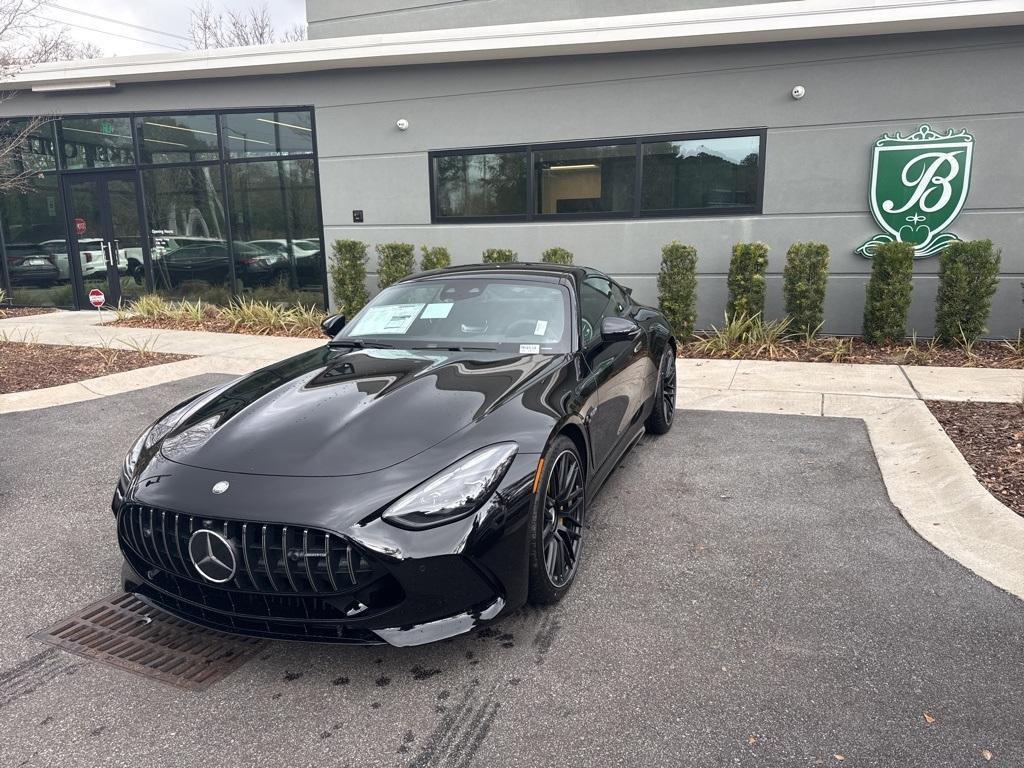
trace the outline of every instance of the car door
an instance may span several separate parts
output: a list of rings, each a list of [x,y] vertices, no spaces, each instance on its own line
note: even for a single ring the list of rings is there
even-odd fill
[[[600,468],[611,456],[620,442],[626,437],[637,418],[643,403],[645,369],[643,363],[647,343],[642,328],[634,338],[611,340],[601,337],[601,325],[604,318],[614,316],[630,318],[630,302],[624,291],[607,277],[598,273],[590,273],[581,281],[580,296],[584,361],[597,389],[598,403],[586,416],[591,436],[595,465]]]

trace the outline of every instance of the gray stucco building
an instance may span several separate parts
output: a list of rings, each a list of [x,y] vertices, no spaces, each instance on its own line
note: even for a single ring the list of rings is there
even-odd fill
[[[1003,250],[1002,274],[990,324],[992,335],[1015,336],[1022,325],[1024,214],[1024,3],[1001,0],[735,2],[666,0],[307,0],[310,41],[259,48],[133,57],[46,66],[20,73],[5,86],[19,91],[0,105],[3,117],[60,116],[35,130],[30,190],[3,199],[4,283],[18,301],[85,305],[84,292],[98,273],[84,252],[120,265],[122,292],[154,288],[185,296],[203,282],[265,291],[271,277],[314,297],[324,284],[322,248],[337,238],[447,246],[455,262],[477,261],[485,247],[515,248],[521,260],[536,260],[547,246],[564,246],[582,262],[618,276],[642,300],[654,301],[661,246],[674,239],[696,245],[699,255],[699,326],[720,322],[725,304],[725,275],[733,242],[760,240],[770,245],[768,315],[782,313],[781,274],[787,248],[797,240],[823,240],[832,250],[825,330],[858,334],[870,262],[856,250],[878,234],[918,240],[922,251],[941,234],[991,239]],[[917,261],[910,327],[925,335],[932,331],[938,258],[927,254]],[[45,247],[71,289],[34,284],[25,261]],[[873,160],[885,135],[904,141],[897,166]],[[279,246],[279,262],[262,254]]]

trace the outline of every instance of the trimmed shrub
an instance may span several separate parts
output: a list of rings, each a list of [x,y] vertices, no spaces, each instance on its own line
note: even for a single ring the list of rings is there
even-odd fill
[[[733,248],[727,282],[729,295],[727,309],[727,316],[743,315],[750,317],[764,314],[765,276],[768,258],[768,246],[762,242],[755,243],[736,243]]]
[[[661,265],[657,280],[659,300],[659,307],[668,321],[673,332],[680,341],[685,341],[692,337],[696,318],[696,269],[697,253],[695,247],[675,241],[663,246]]]
[[[941,342],[948,343],[955,342],[966,343],[974,342],[985,333],[991,309],[991,300],[997,287],[1001,255],[990,240],[954,241],[939,254],[939,281],[936,306],[936,336]]]
[[[484,251],[482,255],[482,259],[483,263],[511,263],[518,261],[518,253],[510,249],[497,249],[491,248]]]
[[[573,265],[573,253],[566,249],[559,247],[553,247],[546,250],[542,253],[542,262],[554,264],[569,265]]]
[[[354,240],[336,240],[332,245],[332,255],[329,266],[329,273],[337,312],[344,312],[350,318],[356,314],[368,300],[366,285],[367,244]]]
[[[421,271],[427,271],[445,268],[451,265],[450,254],[445,247],[440,246],[429,248],[425,245],[420,247],[422,254],[420,266]]]
[[[790,327],[794,332],[807,336],[813,336],[820,327],[823,322],[829,260],[829,252],[827,244],[814,242],[797,242],[789,248],[783,275],[783,289],[786,313],[790,318]]]
[[[415,266],[415,249],[413,244],[396,242],[379,244],[375,247],[378,256],[378,286],[382,290],[403,278],[413,273]]]
[[[896,241],[879,245],[872,259],[872,273],[867,285],[864,315],[864,338],[871,343],[882,343],[902,340],[906,335],[906,324],[911,298],[914,248],[912,244]]]

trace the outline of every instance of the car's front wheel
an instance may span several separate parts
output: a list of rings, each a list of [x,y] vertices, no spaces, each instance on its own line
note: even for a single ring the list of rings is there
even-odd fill
[[[563,435],[555,439],[545,454],[541,474],[533,500],[529,566],[529,600],[536,605],[552,604],[559,601],[570,588],[578,569],[583,549],[584,519],[586,506],[585,475],[581,458],[573,441]]]
[[[673,422],[676,405],[676,364],[674,352],[671,344],[666,344],[659,367],[658,382],[656,389],[652,411],[645,425],[648,432],[655,434],[665,434],[670,430]]]

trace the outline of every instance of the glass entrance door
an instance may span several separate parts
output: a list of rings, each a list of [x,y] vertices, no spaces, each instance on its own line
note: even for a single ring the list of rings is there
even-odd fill
[[[92,288],[99,288],[105,292],[106,306],[113,307],[143,292],[145,284],[145,260],[136,174],[132,172],[104,172],[95,174],[69,175],[65,179],[71,242],[70,253],[64,257],[74,261],[78,268],[68,270],[74,277],[81,307],[89,307],[87,295]]]

